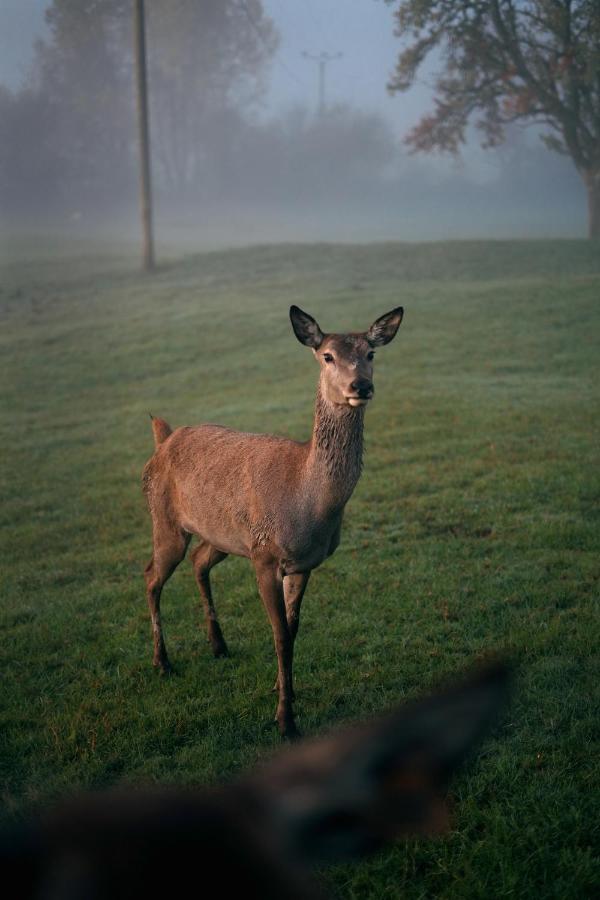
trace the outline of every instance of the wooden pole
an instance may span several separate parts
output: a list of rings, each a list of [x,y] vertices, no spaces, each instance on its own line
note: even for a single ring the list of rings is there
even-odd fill
[[[148,106],[146,53],[144,0],[134,0],[134,25],[135,59],[137,90],[137,109],[140,164],[140,205],[143,239],[143,268],[147,271],[153,270],[155,265],[152,212],[151,177]]]

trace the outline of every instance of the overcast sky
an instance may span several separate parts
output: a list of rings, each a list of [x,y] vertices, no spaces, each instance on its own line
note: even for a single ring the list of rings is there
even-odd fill
[[[0,82],[12,88],[18,88],[23,79],[31,61],[33,45],[36,39],[44,34],[44,11],[48,4],[47,0],[0,0]]]

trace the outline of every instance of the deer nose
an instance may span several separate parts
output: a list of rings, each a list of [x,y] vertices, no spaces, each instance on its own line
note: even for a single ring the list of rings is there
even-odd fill
[[[360,397],[364,397],[372,394],[373,390],[373,383],[369,379],[363,378],[359,378],[352,382],[350,386],[352,390],[356,392]]]

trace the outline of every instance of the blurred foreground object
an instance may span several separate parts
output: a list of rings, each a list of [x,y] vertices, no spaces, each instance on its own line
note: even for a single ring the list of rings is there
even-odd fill
[[[495,720],[508,694],[509,670],[499,664],[469,674],[466,679],[425,699],[405,705],[387,715],[287,749],[240,780],[220,789],[123,789],[72,799],[23,830],[3,834],[0,855],[4,883],[17,886],[14,896],[55,900],[94,900],[98,898],[163,898],[189,881],[201,892],[207,875],[220,892],[242,892],[245,898],[319,898],[319,890],[309,877],[312,863],[353,859],[401,836],[439,833],[448,823],[443,796],[452,772]]]

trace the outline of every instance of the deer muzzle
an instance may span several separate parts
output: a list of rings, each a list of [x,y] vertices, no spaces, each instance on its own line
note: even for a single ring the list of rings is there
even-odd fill
[[[374,387],[372,382],[366,378],[361,378],[351,382],[350,389],[354,392],[346,396],[347,402],[354,407],[366,405],[373,396],[374,392]]]

